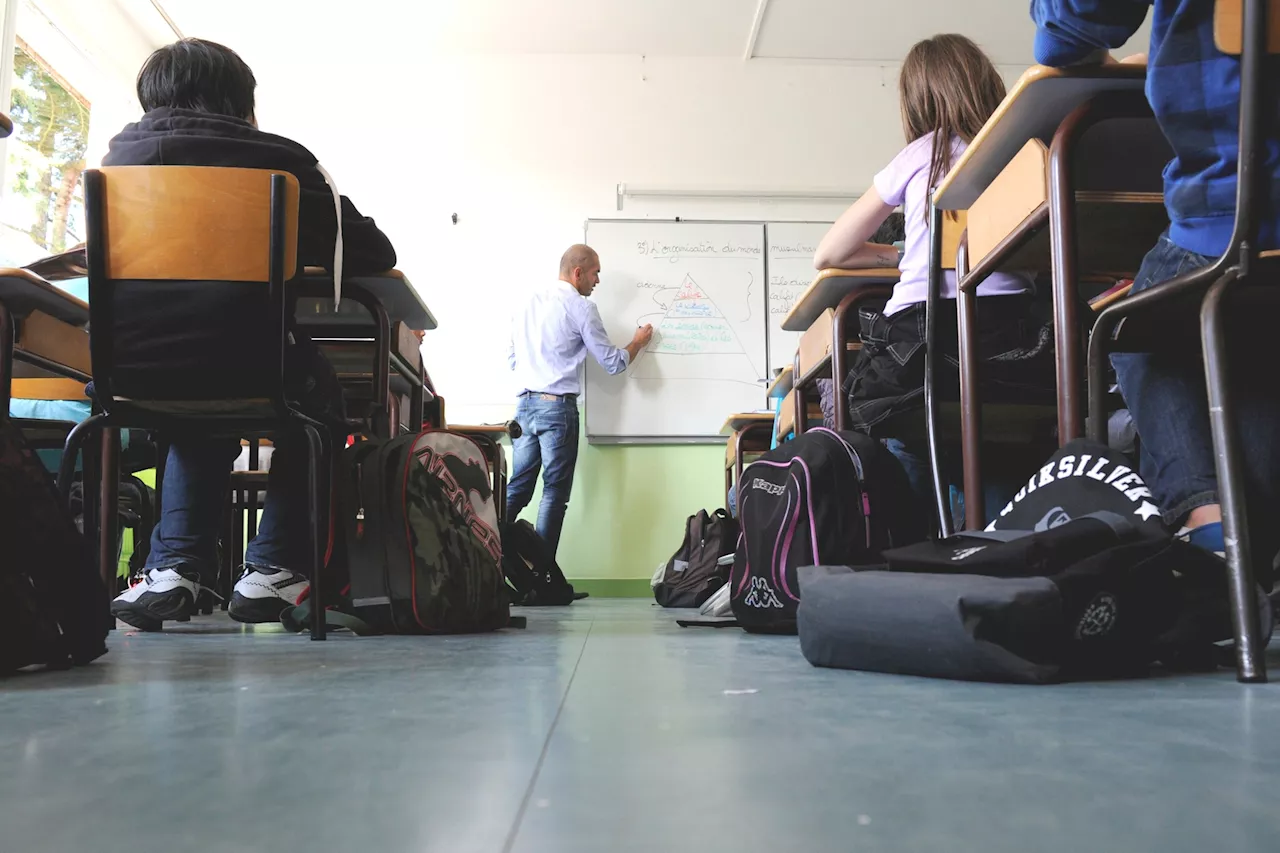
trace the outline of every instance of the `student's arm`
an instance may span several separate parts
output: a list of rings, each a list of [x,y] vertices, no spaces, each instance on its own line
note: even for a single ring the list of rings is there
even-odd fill
[[[1038,28],[1034,43],[1035,60],[1040,64],[1056,67],[1084,64],[1097,64],[1112,61],[1108,50],[1121,47],[1141,26],[1151,5],[1150,0],[1031,0],[1031,15]]]
[[[597,305],[583,299],[585,306],[582,312],[580,331],[587,350],[598,363],[611,375],[622,373],[636,357],[652,337],[652,329],[649,325],[638,330],[630,343],[625,347],[616,347],[610,341],[605,330]]]
[[[897,252],[893,247],[867,243],[869,239],[893,211],[894,207],[883,200],[876,188],[872,187],[855,202],[834,224],[821,241],[814,258],[814,264],[816,269],[841,268],[896,267],[898,259]]]

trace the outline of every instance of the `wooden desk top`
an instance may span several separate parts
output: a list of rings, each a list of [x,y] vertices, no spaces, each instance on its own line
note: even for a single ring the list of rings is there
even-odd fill
[[[1146,76],[1146,65],[1112,65],[1062,69],[1034,66],[1024,73],[936,191],[934,200],[943,210],[967,210],[992,181],[1032,138],[1038,138],[1048,143],[1064,119],[1083,102],[1099,93],[1109,91],[1142,91]]]
[[[793,367],[789,365],[782,370],[769,386],[767,393],[767,399],[782,399],[789,393],[793,386],[794,380],[794,372]]]
[[[750,413],[736,413],[729,416],[722,427],[721,434],[726,436],[731,435],[748,426],[760,423],[767,423],[772,424],[775,418],[773,412],[752,412]]]
[[[89,399],[85,393],[85,383],[78,380],[58,377],[59,378],[12,378],[12,399],[48,401],[85,401]]]
[[[369,291],[383,304],[392,322],[403,322],[411,329],[424,331],[435,330],[438,325],[436,318],[403,272],[395,269],[380,273],[344,276],[344,281],[357,285]],[[332,304],[331,275],[320,267],[306,267],[303,272],[303,280],[308,284],[317,284],[322,281],[329,287],[330,304]],[[317,295],[324,295],[318,290]]]
[[[480,425],[467,425],[449,424],[446,428],[450,430],[466,434],[466,433],[495,436],[503,436],[507,435],[507,427],[503,425],[486,424]]]
[[[895,285],[901,276],[896,268],[881,268],[877,269],[849,270],[827,269],[820,271],[783,320],[782,330],[805,332],[823,311],[836,308],[847,294],[861,286],[878,284],[883,285]]]
[[[13,312],[22,315],[37,310],[64,322],[77,326],[84,326],[89,318],[88,304],[63,291],[39,276],[25,269],[0,268],[0,300]]]

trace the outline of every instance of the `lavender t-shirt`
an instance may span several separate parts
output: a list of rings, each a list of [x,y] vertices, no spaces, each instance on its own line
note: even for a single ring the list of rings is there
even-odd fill
[[[926,300],[929,252],[929,231],[927,219],[928,183],[933,134],[928,134],[905,147],[885,169],[874,177],[874,186],[883,201],[892,206],[904,206],[905,226],[905,248],[900,265],[900,278],[884,311],[887,316]],[[1027,291],[1030,285],[1026,277],[1015,274],[996,273],[990,276],[978,289],[978,296],[1017,294]],[[942,287],[941,298],[954,299],[956,295],[955,272],[946,271]],[[951,163],[957,162],[967,146],[960,138],[953,137]]]

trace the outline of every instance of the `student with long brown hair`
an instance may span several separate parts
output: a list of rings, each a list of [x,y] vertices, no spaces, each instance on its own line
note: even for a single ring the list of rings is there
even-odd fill
[[[853,427],[880,437],[902,462],[920,495],[930,492],[926,454],[887,433],[900,423],[899,415],[923,408],[925,302],[927,291],[929,248],[929,197],[1005,97],[1005,85],[986,55],[973,41],[961,35],[942,34],[915,44],[904,61],[899,80],[901,116],[908,145],[874,179],[873,186],[839,218],[821,242],[814,260],[816,268],[855,268],[883,264],[882,247],[866,242],[897,206],[904,207],[906,234],[899,281],[882,312],[862,312],[860,319],[861,351],[844,383]],[[978,315],[978,352],[992,369],[984,369],[984,383],[1000,385],[1016,396],[1052,381],[1048,369],[1049,338],[1043,324],[1030,319],[1030,280],[1015,274],[994,274],[979,287],[978,295],[986,298]],[[940,388],[958,386],[955,362],[957,347],[954,302],[947,302],[936,317],[937,340],[944,353]],[[942,285],[943,300],[955,300],[955,273],[947,272]]]

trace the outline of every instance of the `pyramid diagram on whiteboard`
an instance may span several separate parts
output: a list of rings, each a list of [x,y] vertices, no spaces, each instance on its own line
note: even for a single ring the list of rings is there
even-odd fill
[[[686,274],[675,297],[655,326],[655,336],[646,351],[647,355],[636,367],[634,378],[656,378],[660,375],[670,376],[673,371],[662,366],[667,360],[653,356],[680,356],[693,362],[700,361],[698,357],[715,356],[717,361],[735,357],[742,358],[744,370],[754,371],[754,367],[735,330],[715,302],[697,284],[691,276]],[[681,367],[697,372],[696,363],[688,363]]]

